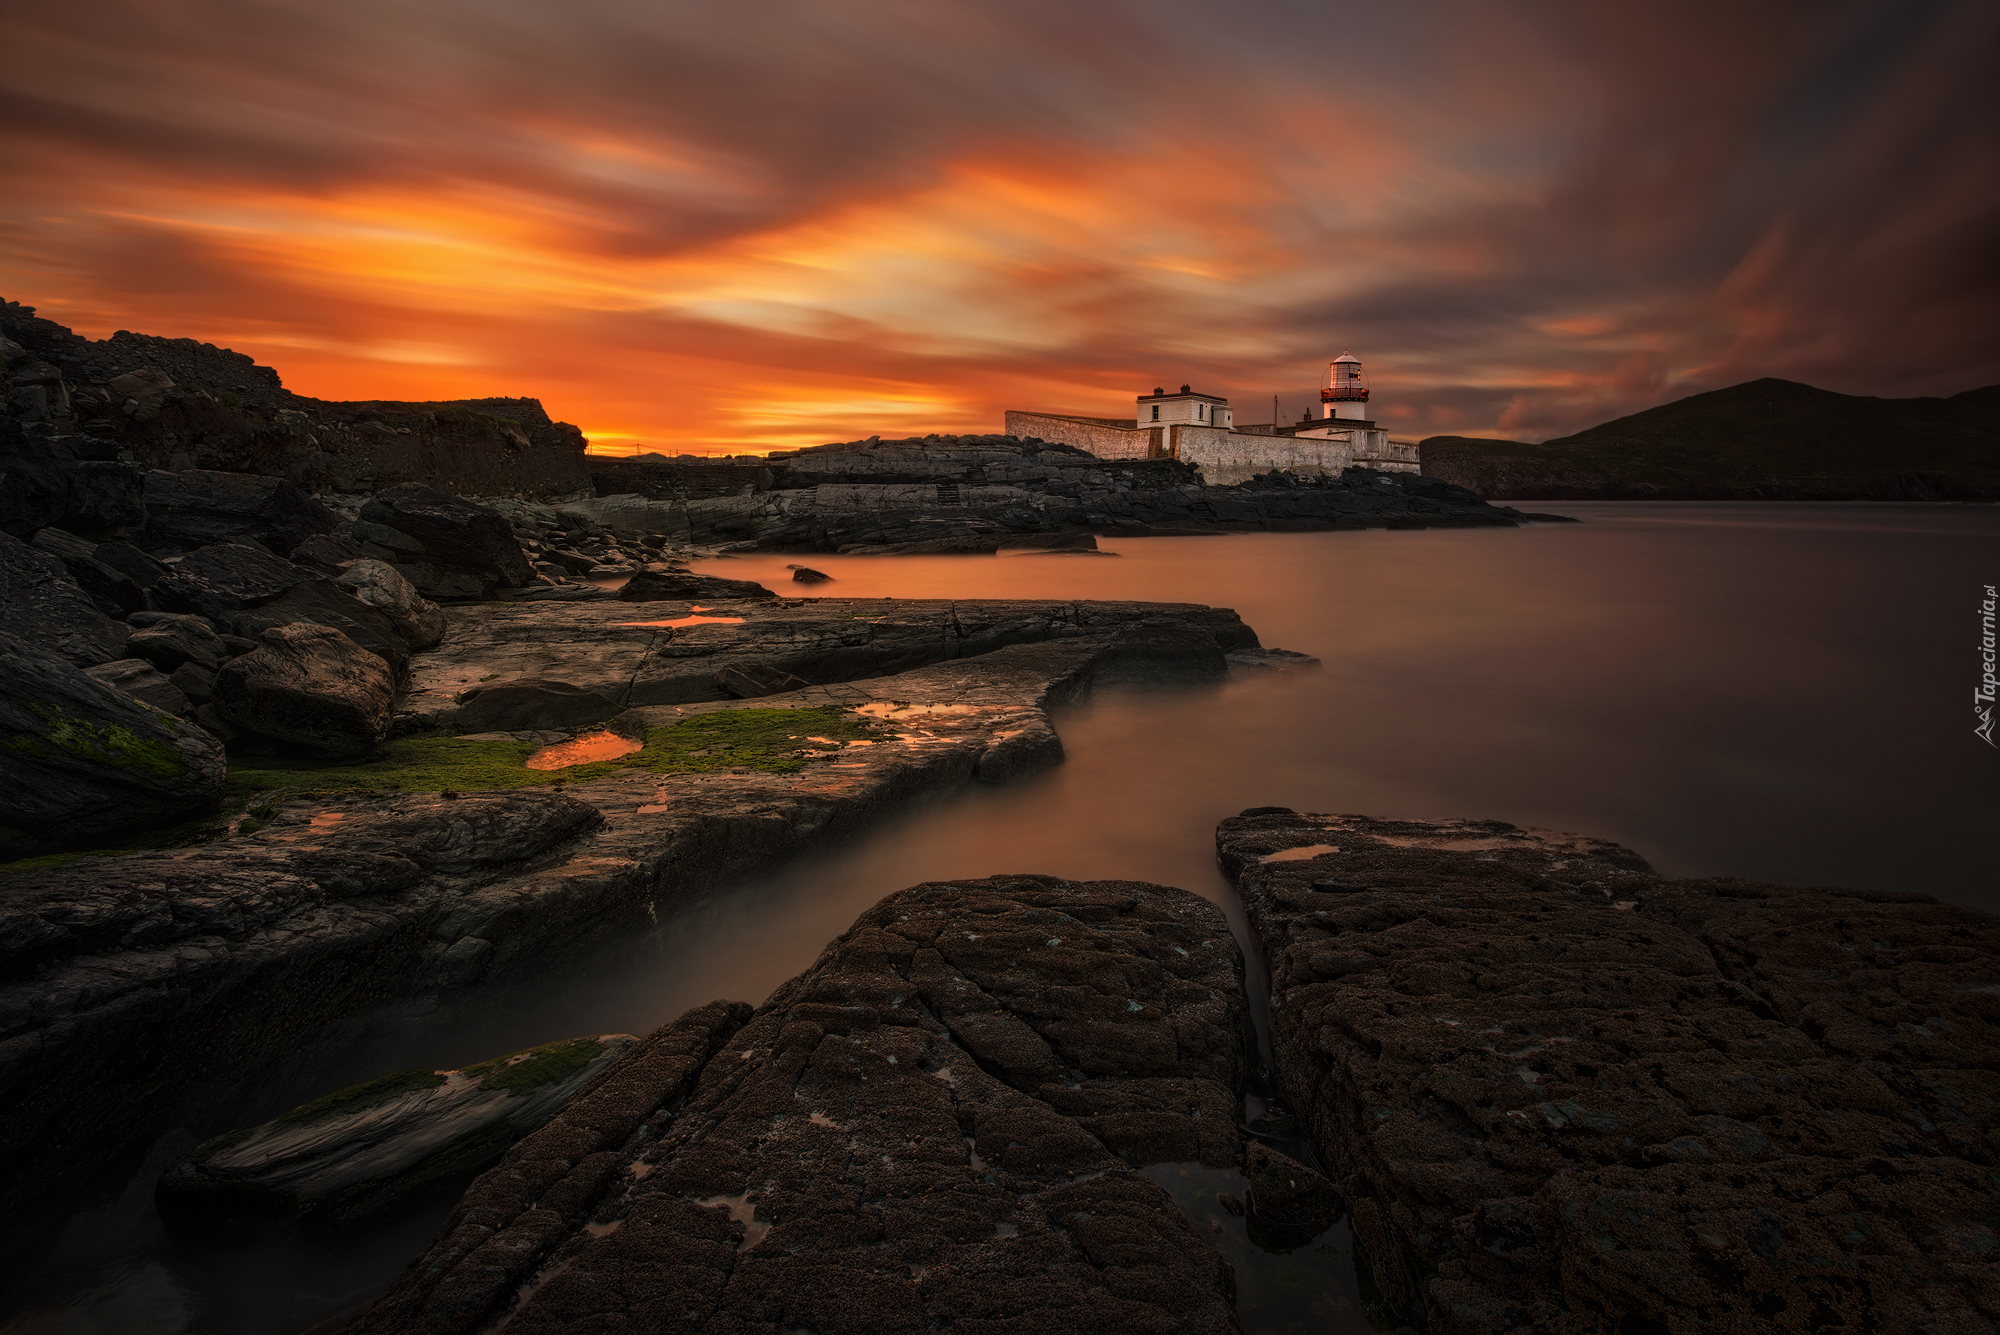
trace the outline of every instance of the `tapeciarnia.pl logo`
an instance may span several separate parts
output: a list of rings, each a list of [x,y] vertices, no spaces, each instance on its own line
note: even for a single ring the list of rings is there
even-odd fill
[[[1985,596],[1981,606],[1981,623],[1980,656],[1983,670],[1980,684],[1975,688],[1974,707],[1978,722],[1974,732],[1991,746],[1995,746],[1994,733],[1994,706],[1996,694],[1996,603],[2000,603],[2000,595],[1996,595],[1996,586],[1988,585],[1983,587]]]

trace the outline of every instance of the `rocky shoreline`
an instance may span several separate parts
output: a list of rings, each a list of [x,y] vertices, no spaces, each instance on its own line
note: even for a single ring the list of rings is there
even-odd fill
[[[1255,637],[1231,612],[1162,604],[783,602],[773,599],[716,606],[741,621],[704,625],[706,643],[685,644],[671,628],[606,624],[635,616],[629,604],[475,608],[457,655],[417,669],[412,699],[429,728],[449,730],[451,674],[507,664],[479,658],[481,626],[498,628],[490,653],[552,653],[586,683],[625,680],[601,733],[626,744],[612,760],[538,771],[523,762],[567,731],[414,740],[416,753],[332,768],[238,761],[246,813],[225,836],[197,847],[78,858],[0,878],[9,953],[0,999],[0,1088],[16,1112],[4,1134],[2,1198],[20,1237],[67,1192],[114,1181],[195,1089],[212,1104],[332,1024],[401,1003],[501,983],[589,940],[630,931],[703,893],[791,858],[895,809],[977,782],[1004,782],[1037,772],[1062,756],[1046,711],[1110,682],[1217,680],[1229,670],[1228,652],[1255,654]],[[716,684],[717,666],[763,662],[817,673],[830,683],[741,701]],[[670,621],[684,604],[641,604]]]

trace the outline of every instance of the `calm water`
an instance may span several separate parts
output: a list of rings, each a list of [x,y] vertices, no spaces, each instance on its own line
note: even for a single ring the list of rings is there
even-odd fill
[[[838,581],[811,590],[829,596],[1153,599],[1233,606],[1270,645],[1320,656],[1323,670],[1193,690],[1109,693],[1057,717],[1070,760],[1025,785],[958,794],[712,903],[644,938],[482,1005],[478,1019],[442,1018],[396,1032],[274,1099],[260,1117],[350,1081],[406,1065],[449,1067],[580,1032],[643,1032],[714,996],[760,1001],[880,896],[920,880],[1019,872],[1155,880],[1203,893],[1235,911],[1211,855],[1215,821],[1255,804],[1395,817],[1482,817],[1583,832],[1628,844],[1665,873],[1922,891],[1956,902],[2000,910],[1994,855],[2000,820],[2000,754],[1972,735],[1979,594],[2000,576],[2000,510],[1992,507],[1584,503],[1557,507],[1586,523],[1521,528],[1107,541],[1119,557],[802,558]],[[288,1312],[325,1311],[331,1285],[268,1256],[184,1258],[234,1296],[230,1330],[284,1331]],[[781,556],[713,561],[700,568],[797,592]]]

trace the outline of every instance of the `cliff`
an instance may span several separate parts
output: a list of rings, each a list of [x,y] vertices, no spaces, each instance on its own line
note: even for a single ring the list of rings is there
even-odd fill
[[[1541,444],[1450,436],[1429,437],[1420,445],[1423,473],[1471,489],[1490,499],[1620,499],[2000,501],[2000,385],[1942,398],[1885,399],[1841,394],[1771,377],[1670,403]]]
[[[329,402],[286,391],[277,372],[239,353],[190,339],[163,338],[121,331],[104,340],[89,340],[17,303],[0,302],[0,380],[4,380],[5,412],[26,425],[57,434],[89,436],[105,454],[172,472],[203,469],[286,478],[312,491],[366,494],[413,482],[460,494],[551,499],[587,493],[591,485],[582,465],[585,438],[577,427],[553,421],[534,398],[501,398],[440,402]]]

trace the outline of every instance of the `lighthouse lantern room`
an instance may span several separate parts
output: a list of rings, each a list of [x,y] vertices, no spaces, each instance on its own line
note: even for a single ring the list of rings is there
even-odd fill
[[[1360,360],[1347,351],[1329,364],[1326,384],[1321,393],[1323,417],[1353,420],[1368,420],[1368,411],[1365,406],[1370,396]]]

